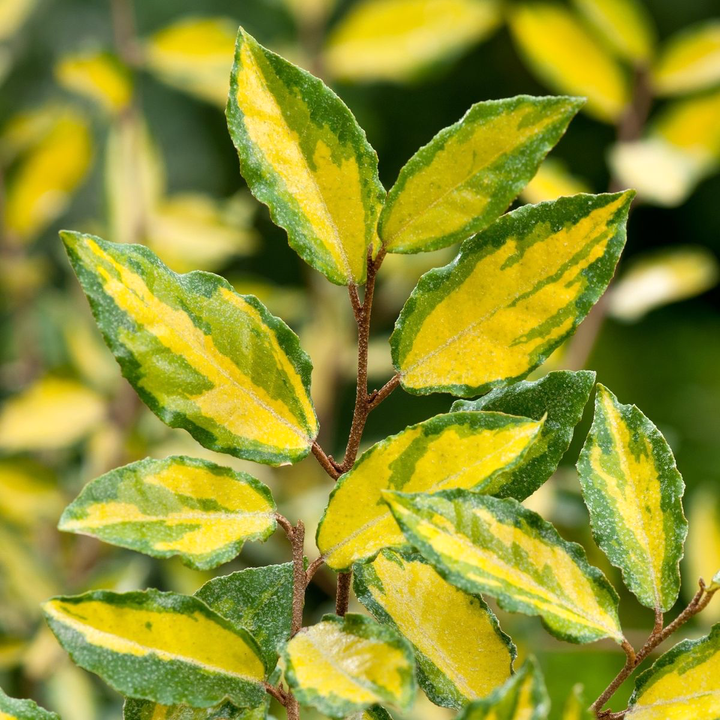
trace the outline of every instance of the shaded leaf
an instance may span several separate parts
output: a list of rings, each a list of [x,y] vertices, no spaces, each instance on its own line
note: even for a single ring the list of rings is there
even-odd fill
[[[166,706],[149,701],[127,698],[124,704],[123,711],[123,720],[264,720],[267,716],[269,701],[269,694],[266,700],[256,708],[238,708],[228,702],[209,708],[195,708],[184,705]]]
[[[60,720],[58,715],[54,712],[50,712],[38,706],[34,701],[15,699],[8,696],[0,688],[0,717],[4,720]]]

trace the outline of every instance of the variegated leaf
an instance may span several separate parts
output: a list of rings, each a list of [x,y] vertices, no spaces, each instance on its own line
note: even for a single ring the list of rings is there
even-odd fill
[[[684,484],[671,450],[659,431],[637,407],[620,404],[615,396],[604,386],[598,385],[594,421],[578,463],[578,471],[585,501],[589,510],[594,537],[613,565],[621,569],[625,583],[643,605],[665,612],[673,606],[678,597],[680,586],[679,562],[682,557],[687,528],[682,506]]]
[[[595,381],[595,373],[587,371],[556,371],[536,381],[526,381],[496,388],[484,396],[474,401],[456,401],[451,408],[451,412],[470,411],[495,411],[539,420],[545,416],[545,421],[540,435],[517,466],[513,470],[502,473],[491,492],[485,493],[500,497],[514,497],[519,500],[523,500],[531,495],[553,474],[571,442],[574,428],[581,418]]]
[[[414,676],[415,666],[411,646],[394,630],[362,615],[348,614],[343,618],[333,615],[325,615],[320,623],[302,630],[291,639],[284,652],[286,679],[300,703],[312,706],[331,718],[343,718],[378,703],[394,705],[404,711],[410,709],[416,689]]]
[[[497,474],[517,464],[541,432],[542,423],[498,413],[472,412],[441,415],[409,428],[375,445],[361,456],[351,471],[342,477],[333,492],[317,533],[317,544],[328,565],[335,570],[348,570],[355,561],[371,557],[384,547],[398,547],[405,544],[405,538],[382,499],[381,491],[389,489],[419,492],[453,488],[470,488],[482,492],[494,490]]]
[[[564,706],[562,716],[562,720],[596,720],[596,716],[589,708],[589,704],[586,700],[584,694],[582,685],[575,685]]]
[[[408,539],[444,578],[464,591],[476,594],[485,593],[497,598],[500,607],[508,611],[540,616],[551,634],[570,642],[585,643],[608,637],[620,643],[623,639],[617,613],[618,596],[600,571],[589,564],[582,546],[563,540],[552,525],[513,499],[500,499],[463,490],[452,490],[430,495],[385,491],[384,497]]]
[[[195,708],[184,705],[161,705],[147,700],[127,699],[124,704],[123,711],[123,720],[265,720],[268,712],[269,695],[266,700],[256,708],[249,709],[238,708],[228,702],[209,708]]]
[[[59,523],[60,530],[94,536],[106,542],[157,557],[180,556],[185,563],[197,569],[211,569],[231,560],[239,554],[246,540],[266,540],[276,529],[275,505],[269,489],[252,476],[202,460],[180,456],[157,460],[148,458],[114,470],[89,483],[74,502],[64,512]]]
[[[656,91],[663,95],[671,95],[688,93],[720,85],[720,19],[714,18],[683,30],[671,38],[663,48],[653,69],[653,81]]]
[[[61,644],[79,666],[99,675],[116,690],[128,696],[150,700],[166,705],[183,704],[201,708],[216,705],[227,698],[238,707],[254,707],[263,702],[266,671],[258,645],[247,631],[234,625],[213,611],[197,598],[150,590],[143,592],[118,593],[97,591],[74,597],[57,597],[45,603],[44,610],[48,623]]]
[[[59,716],[40,707],[33,700],[15,699],[8,696],[0,688],[0,720],[60,720]]]
[[[626,717],[630,720],[700,720],[720,717],[720,624],[713,627],[709,635],[697,640],[684,640],[660,657],[653,666],[638,677]]]
[[[65,232],[63,236],[70,258],[106,340],[121,365],[124,374],[151,409],[171,427],[183,427],[205,447],[267,464],[295,462],[306,456],[317,433],[317,423],[309,393],[311,364],[294,333],[252,296],[239,296],[223,278],[201,271],[178,276],[162,264],[152,252],[142,246],[113,244],[89,235]]]
[[[473,106],[461,120],[440,132],[429,144],[419,150],[402,169],[381,214],[378,232],[388,252],[409,253],[432,251],[464,240],[487,227],[499,216],[532,178],[545,156],[558,141],[584,101],[575,98],[518,96],[507,100],[481,102]]]
[[[536,660],[530,657],[521,669],[488,697],[471,703],[457,716],[457,720],[546,720],[550,707],[550,703],[541,671]]]
[[[377,705],[366,709],[366,710],[350,715],[347,720],[393,720],[391,715],[381,706]]]
[[[391,339],[393,361],[405,390],[414,393],[448,392],[465,397],[481,394],[497,385],[521,378],[540,364],[575,329],[608,285],[625,241],[625,225],[633,191],[615,194],[575,196],[533,206],[524,206],[502,217],[484,232],[464,242],[456,259],[445,267],[429,271],[421,279],[401,312]]]
[[[598,119],[607,122],[615,122],[620,117],[629,101],[630,96],[627,78],[623,68],[570,10],[558,2],[541,0],[514,4],[509,16],[510,28],[515,41],[530,66],[545,83],[558,92],[587,97],[586,111]]]
[[[481,597],[467,594],[447,582],[420,556],[414,553],[399,553],[392,550],[382,550],[372,562],[354,565],[354,590],[358,598],[379,622],[396,627],[413,646],[418,667],[419,684],[431,700],[438,705],[460,709],[472,700],[486,696],[510,677],[516,650],[509,637],[500,629],[498,621]]]
[[[331,32],[324,57],[329,72],[339,79],[354,81],[405,81],[414,79],[438,63],[458,55],[471,45],[483,40],[501,24],[501,3],[496,0],[362,0],[353,5]]]
[[[241,28],[238,35],[227,112],[229,130],[239,155],[241,171],[254,195],[269,207],[273,220],[287,231],[290,244],[304,260],[336,284],[364,283],[368,248],[375,237],[375,227],[385,193],[377,175],[377,157],[351,112],[339,98],[318,79],[261,46]]]

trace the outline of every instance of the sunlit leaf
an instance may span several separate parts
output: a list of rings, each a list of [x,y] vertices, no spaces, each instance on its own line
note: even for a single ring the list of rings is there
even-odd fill
[[[233,625],[195,598],[176,594],[150,590],[120,594],[104,591],[97,591],[74,597],[58,597],[45,603],[44,610],[48,623],[62,645],[80,667],[98,674],[120,693],[169,705],[182,703],[197,707],[209,707],[227,699],[240,707],[254,707],[264,700],[263,682],[266,673],[257,644],[246,631]]]
[[[683,94],[715,86],[720,84],[720,20],[712,19],[683,30],[671,38],[665,45],[653,68],[653,80],[656,91],[664,95]]]
[[[470,703],[461,714],[457,716],[457,720],[546,720],[550,705],[543,677],[536,660],[530,657],[520,670],[487,698]]]
[[[622,68],[605,48],[570,10],[557,2],[534,1],[517,4],[511,9],[509,18],[510,26],[515,41],[530,66],[545,83],[558,92],[587,97],[586,111],[596,118],[608,122],[615,122],[622,113],[629,100],[628,81]]]
[[[120,112],[128,106],[132,99],[132,81],[128,70],[117,57],[109,53],[93,51],[62,57],[55,68],[55,74],[59,83],[67,89],[88,97],[98,103],[106,110],[112,113]]]
[[[715,625],[709,635],[697,640],[684,640],[660,657],[649,670],[645,671],[637,678],[634,692],[631,698],[626,718],[633,720],[695,720],[720,716],[720,625]]]
[[[232,66],[237,24],[232,19],[213,17],[182,17],[181,19],[157,32],[144,43],[144,55],[147,67],[163,81],[183,91],[222,107],[226,105],[230,84],[230,70]]]
[[[475,401],[456,401],[451,408],[452,412],[471,411],[494,411],[538,420],[545,418],[541,433],[515,468],[502,473],[500,481],[496,482],[492,494],[498,497],[514,497],[519,500],[523,500],[535,492],[556,470],[572,439],[574,428],[581,418],[595,381],[595,373],[586,371],[556,371],[536,381],[524,381],[508,386],[501,386]]]
[[[579,477],[586,505],[589,510],[594,537],[613,565],[621,569],[625,583],[643,605],[665,612],[672,608],[678,596],[680,585],[679,564],[688,527],[682,510],[683,481],[677,469],[672,452],[662,435],[646,416],[634,406],[620,404],[615,396],[602,385],[598,385],[594,421],[578,463]]]
[[[291,330],[280,320],[272,316],[254,297],[237,295],[223,278],[205,273],[175,274],[162,264],[152,252],[141,246],[110,243],[86,234],[62,233],[68,253],[100,327],[125,374],[148,406],[171,427],[184,427],[205,447],[248,459],[273,464],[296,461],[306,456],[317,432],[317,423],[309,394],[311,364]]]
[[[570,642],[585,643],[609,637],[620,643],[623,638],[617,614],[618,596],[600,571],[589,564],[583,548],[560,537],[554,527],[513,499],[500,499],[463,490],[450,490],[431,495],[384,491],[384,497],[408,539],[445,579],[466,592],[476,594],[485,593],[496,598],[502,609],[540,616],[548,630],[556,636]]]
[[[0,41],[8,40],[19,31],[22,26],[33,11],[37,4],[37,0],[0,0]]]
[[[501,22],[500,3],[495,0],[362,0],[353,6],[332,31],[325,54],[325,61],[331,74],[343,80],[366,81],[401,81],[411,79],[438,62],[458,55],[493,32]]]
[[[546,201],[554,200],[560,197],[590,192],[590,187],[585,181],[571,174],[563,162],[549,157],[542,164],[533,178],[521,193],[522,199],[529,203],[535,204]]]
[[[481,394],[501,383],[521,378],[544,361],[572,332],[603,293],[612,276],[625,240],[625,225],[633,191],[602,195],[581,195],[517,209],[462,245],[459,255],[450,265],[424,274],[400,315],[391,339],[393,362],[400,375],[403,388],[412,393],[448,392],[465,397]]]
[[[8,696],[0,689],[0,717],[3,720],[60,720],[57,714],[48,711],[38,706],[34,701],[14,699]]]
[[[562,716],[562,720],[596,720],[594,714],[589,709],[589,705],[584,696],[582,685],[575,685],[564,706]]]
[[[0,449],[9,452],[51,450],[73,445],[88,435],[105,414],[105,403],[97,393],[74,380],[49,376],[39,380],[8,400],[0,412]]]
[[[442,131],[427,145],[419,150],[401,171],[397,181],[389,193],[386,205],[381,215],[378,232],[385,247],[389,252],[411,253],[435,250],[466,239],[485,228],[503,212],[535,173],[543,158],[558,141],[583,102],[578,99],[567,98],[519,96],[508,100],[491,101],[475,104],[460,121]]]
[[[331,718],[343,718],[377,703],[391,704],[407,712],[415,695],[414,662],[411,646],[396,631],[365,616],[349,614],[343,618],[333,615],[325,615],[320,623],[303,629],[291,639],[283,653],[286,665],[286,679],[300,703],[312,706]]]
[[[720,271],[716,257],[705,247],[682,245],[682,246],[659,251],[645,253],[637,257],[614,285],[609,297],[609,312],[613,317],[628,322],[635,322],[655,308],[702,294],[717,284]]]
[[[486,696],[510,677],[516,650],[509,637],[502,632],[496,618],[480,596],[469,595],[449,584],[421,557],[415,554],[382,550],[371,563],[354,565],[354,589],[358,598],[379,622],[395,626],[414,647],[420,685],[432,701],[442,706],[460,708],[472,700]]]
[[[238,38],[227,112],[230,133],[239,155],[241,171],[254,195],[269,206],[273,220],[287,231],[290,244],[304,260],[338,284],[365,282],[367,250],[375,235],[375,226],[385,192],[377,176],[377,157],[352,114],[340,99],[318,79],[261,46],[241,28]]]
[[[656,41],[656,33],[652,19],[642,0],[572,0],[579,11],[607,45],[611,47],[620,57],[638,64],[645,64],[652,58]]]
[[[21,526],[33,525],[42,520],[55,520],[63,504],[63,498],[50,472],[45,468],[35,463],[24,461],[6,459],[0,461],[0,515],[4,519]]]
[[[328,565],[335,570],[347,570],[355,561],[370,557],[383,547],[397,547],[405,544],[405,538],[382,500],[382,491],[389,489],[417,492],[454,488],[471,488],[477,491],[492,492],[498,485],[500,472],[516,465],[539,435],[543,423],[499,413],[470,412],[441,415],[409,428],[375,445],[361,456],[351,471],[342,477],[333,492],[317,533],[317,544]]]
[[[113,470],[88,484],[79,496],[64,512],[59,523],[60,530],[94,536],[106,542],[158,557],[178,555],[190,566],[199,569],[211,569],[229,561],[239,554],[245,541],[267,539],[276,529],[275,506],[268,488],[251,476],[206,461],[180,456],[159,460],[147,459]]]

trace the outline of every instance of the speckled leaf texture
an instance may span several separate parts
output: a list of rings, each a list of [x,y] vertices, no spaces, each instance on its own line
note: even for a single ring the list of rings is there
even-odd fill
[[[0,688],[0,720],[60,720],[59,716],[40,707],[33,701],[29,700],[12,698],[8,696]]]
[[[620,404],[615,396],[604,386],[598,385],[594,421],[578,463],[578,471],[585,501],[589,510],[594,537],[613,565],[621,569],[625,583],[643,605],[665,612],[672,608],[678,596],[680,585],[679,562],[683,555],[683,545],[688,531],[682,507],[684,484],[668,444],[653,423],[636,406]]]
[[[94,536],[106,542],[157,557],[179,555],[186,564],[197,569],[211,569],[230,561],[239,554],[246,540],[266,540],[276,529],[275,504],[268,488],[250,475],[202,460],[179,456],[162,460],[146,459],[112,471],[89,483],[74,502],[63,512],[58,529]]]
[[[355,564],[353,573],[355,595],[380,623],[393,625],[413,646],[418,669],[419,684],[431,700],[438,705],[460,709],[472,700],[484,697],[511,677],[516,650],[510,639],[500,628],[497,619],[481,597],[467,594],[447,582],[417,553],[382,550],[372,562]]]
[[[323,82],[261,46],[241,28],[238,35],[227,110],[228,127],[239,156],[241,171],[253,194],[269,207],[273,221],[287,231],[290,244],[306,262],[337,284],[362,283],[365,279],[367,250],[375,237],[377,220],[385,195],[377,173],[377,156],[349,109]]]
[[[354,714],[348,717],[348,720],[393,720],[391,715],[382,707],[378,705],[369,708],[363,711]]]
[[[123,720],[265,720],[268,714],[269,694],[258,708],[247,709],[238,708],[227,701],[211,708],[195,708],[184,705],[161,705],[147,700],[127,699],[124,704],[123,711]]]
[[[486,230],[463,243],[456,259],[451,264],[424,274],[401,312],[391,339],[392,357],[404,389],[417,395],[445,391],[465,398],[482,394],[500,384],[519,379],[541,364],[574,330],[607,287],[625,242],[625,226],[633,191],[614,194],[572,196],[545,203],[525,206],[505,215]]]
[[[384,547],[399,547],[406,544],[406,539],[382,499],[382,490],[404,490],[410,492],[428,492],[453,488],[467,488],[482,492],[493,491],[498,474],[517,464],[540,435],[542,422],[496,413],[472,412],[441,415],[414,426],[373,446],[360,457],[352,470],[341,478],[333,491],[317,532],[317,544],[327,563],[333,570],[348,570],[355,561],[371,557]]]
[[[535,174],[544,157],[558,141],[584,101],[575,98],[518,96],[510,99],[482,102],[474,105],[460,121],[440,132],[430,143],[419,150],[402,169],[380,217],[379,234],[385,248],[393,253],[415,253],[435,250],[466,239],[490,225],[508,206]]]
[[[111,243],[90,235],[64,232],[62,236],[72,263],[106,341],[120,364],[124,374],[150,409],[170,426],[184,428],[205,447],[246,459],[271,464],[294,463],[307,455],[318,430],[309,390],[312,364],[300,347],[297,336],[253,296],[237,294],[226,280],[205,271],[179,275],[168,269],[151,251],[142,246]]]
[[[303,629],[291,639],[284,652],[286,679],[301,704],[310,705],[331,718],[342,718],[379,703],[393,705],[403,711],[409,710],[415,695],[415,665],[411,645],[390,627],[381,625],[371,618],[355,614],[348,614],[343,618],[333,615],[325,615],[320,623]]]
[[[618,596],[600,570],[590,565],[581,546],[563,540],[552,525],[513,499],[500,499],[462,490],[450,490],[431,495],[385,492],[384,497],[408,539],[447,581],[467,592],[475,594],[486,593],[496,598],[500,607],[508,611],[540,616],[548,630],[555,636],[570,642],[585,643],[608,637],[620,643],[623,638],[617,614]]]
[[[77,665],[99,675],[112,687],[126,696],[154,701],[164,705],[183,704],[200,708],[213,706],[227,699],[238,707],[255,707],[263,702],[265,693],[262,684],[267,674],[258,645],[246,630],[236,627],[196,598],[153,590],[142,592],[117,593],[106,591],[96,591],[73,597],[59,597],[46,602],[43,607],[47,621],[60,643]]]
[[[503,473],[492,494],[497,497],[513,497],[521,501],[533,494],[556,470],[572,439],[574,429],[581,418],[595,381],[595,373],[588,371],[555,371],[536,381],[524,381],[496,388],[484,396],[474,401],[457,400],[452,406],[451,411],[495,411],[539,420],[546,417],[540,436],[515,468]]]
[[[660,657],[651,667],[637,678],[635,690],[631,698],[626,719],[635,720],[708,720],[720,717],[720,624],[713,627],[709,635],[697,640],[684,640]]]
[[[547,720],[550,703],[540,668],[535,658],[529,658],[520,670],[501,687],[496,690],[487,698],[470,703],[459,716],[455,720]]]

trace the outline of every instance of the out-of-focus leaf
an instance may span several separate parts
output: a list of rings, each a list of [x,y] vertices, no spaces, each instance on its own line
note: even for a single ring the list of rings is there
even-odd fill
[[[99,104],[105,110],[112,113],[120,112],[128,106],[132,98],[132,81],[128,70],[116,56],[110,53],[93,51],[62,57],[55,67],[55,75],[59,83],[67,89],[88,97]]]
[[[63,498],[55,483],[51,472],[34,462],[6,459],[0,461],[0,514],[4,519],[21,526],[32,526],[39,521],[56,520],[63,503]]]
[[[238,38],[227,112],[229,131],[239,155],[241,171],[254,195],[269,207],[273,220],[287,231],[290,244],[306,262],[337,284],[364,283],[368,248],[375,237],[375,227],[385,194],[377,173],[377,156],[349,109],[323,82],[261,46],[241,28]]]
[[[558,92],[587,97],[586,111],[598,119],[607,122],[615,122],[621,115],[629,101],[628,81],[621,66],[570,10],[557,2],[537,1],[519,3],[511,8],[509,20],[512,33],[517,45],[531,67],[543,81]]]
[[[18,32],[32,12],[37,4],[37,0],[0,0],[0,41],[4,41],[9,39]]]
[[[595,381],[595,373],[587,371],[558,371],[549,373],[538,381],[525,381],[497,388],[475,401],[456,401],[451,408],[452,412],[471,411],[492,411],[539,420],[545,418],[540,435],[513,469],[503,472],[501,481],[494,484],[492,494],[498,497],[514,497],[521,501],[534,493],[556,470],[572,439],[574,429],[581,418]]]
[[[635,406],[620,404],[615,396],[604,386],[598,385],[593,424],[577,465],[585,502],[589,510],[594,539],[613,564],[621,570],[626,585],[644,606],[665,612],[672,608],[679,594],[680,586],[679,562],[681,558],[688,525],[683,513],[682,500],[684,484],[669,446],[654,424]]]
[[[618,597],[600,570],[590,565],[581,546],[563,540],[552,525],[513,499],[500,499],[463,490],[451,490],[433,494],[412,494],[384,491],[383,496],[408,539],[445,579],[466,592],[476,594],[485,593],[497,598],[500,607],[508,611],[540,616],[548,630],[554,635],[569,642],[586,643],[608,637],[619,643],[624,639],[617,615]]]
[[[655,308],[702,294],[717,284],[720,271],[716,257],[704,246],[684,246],[646,253],[633,259],[632,263],[613,286],[609,296],[609,312],[613,317],[628,322],[635,322]]]
[[[88,435],[105,414],[105,405],[103,400],[96,392],[73,380],[48,376],[38,381],[7,401],[0,412],[0,449],[9,452],[34,451],[58,449],[72,445]]]
[[[637,679],[626,717],[632,720],[696,720],[718,717],[720,713],[720,624],[714,626],[709,635],[696,640],[684,640],[660,657],[651,668],[642,673]]]
[[[300,26],[315,26],[320,22],[324,21],[336,6],[337,0],[284,0],[285,4],[292,13]]]
[[[697,592],[699,579],[703,579],[708,585],[711,581],[716,582],[716,574],[720,568],[720,498],[714,488],[704,486],[691,496],[688,510],[689,528],[686,550],[686,558],[683,573],[686,588],[685,593],[689,599]],[[698,617],[702,622],[711,623],[720,620],[720,602],[714,600]]]
[[[185,17],[154,34],[144,42],[144,55],[148,68],[163,81],[183,91],[222,107],[226,105],[230,84],[230,72],[232,65],[237,27],[237,23],[231,19],[219,17]]]
[[[383,547],[397,547],[405,544],[405,538],[382,500],[382,491],[389,489],[417,492],[430,492],[445,488],[471,488],[480,492],[493,492],[501,472],[518,464],[541,431],[543,423],[499,413],[472,412],[441,415],[409,428],[375,445],[361,456],[351,471],[343,476],[334,489],[317,533],[317,543],[326,563],[335,570],[348,570],[353,562],[370,557]]]
[[[589,709],[589,704],[585,698],[582,685],[575,685],[565,704],[563,709],[562,720],[595,720],[595,715]]]
[[[259,299],[272,313],[282,318],[292,326],[299,325],[311,315],[309,308],[310,300],[302,288],[297,286],[293,287],[285,285],[276,285],[264,278],[250,276],[248,277],[228,278],[235,289],[238,293],[253,295]]]
[[[653,68],[653,80],[656,91],[664,95],[683,94],[715,86],[720,84],[720,19],[713,19],[682,30],[665,44]]]
[[[197,707],[209,707],[227,699],[240,707],[254,707],[264,700],[263,682],[266,672],[257,644],[247,631],[235,627],[196,598],[149,590],[122,594],[100,591],[73,597],[57,597],[45,603],[43,607],[48,623],[61,644],[79,666],[98,674],[119,692],[168,705],[182,703]]]
[[[100,705],[97,691],[92,681],[91,676],[70,662],[66,661],[53,669],[46,681],[47,695],[63,720],[97,720],[101,713]]]
[[[379,622],[395,626],[414,647],[420,685],[432,701],[439,705],[459,709],[472,700],[486,696],[510,677],[516,650],[510,639],[500,628],[497,619],[480,596],[471,596],[449,584],[421,557],[413,553],[398,553],[392,550],[382,550],[372,562],[354,565],[354,589],[358,598]]]
[[[5,123],[0,134],[0,158],[8,164],[19,155],[38,143],[47,135],[55,124],[58,118],[67,112],[67,107],[51,102],[15,114]]]
[[[146,459],[114,470],[89,483],[78,497],[64,512],[59,523],[59,530],[90,535],[109,543],[159,557],[178,555],[190,566],[201,570],[214,568],[231,560],[239,554],[245,541],[266,539],[276,530],[275,504],[268,488],[251,476],[206,461],[180,456],[160,460]]]
[[[459,255],[450,265],[424,274],[399,316],[391,340],[393,360],[404,389],[415,394],[446,392],[465,397],[481,394],[495,386],[527,375],[570,335],[606,289],[625,241],[625,225],[633,191],[601,195],[579,195],[537,205],[526,205],[506,215],[483,232],[463,243]]]
[[[349,614],[344,617],[325,615],[320,623],[303,629],[290,640],[284,652],[286,679],[300,703],[313,706],[329,717],[343,718],[377,703],[393,705],[405,711],[410,708],[415,694],[415,664],[411,646],[393,629],[363,615]]]
[[[212,708],[194,708],[184,705],[178,705],[170,706],[157,704],[150,701],[133,699],[126,699],[123,710],[123,720],[265,720],[267,713],[270,695],[258,708],[246,709],[236,707],[229,702],[225,702]]]
[[[95,389],[106,392],[115,389],[120,379],[120,374],[117,366],[102,340],[102,336],[95,327],[90,325],[92,319],[88,317],[88,322],[81,321],[77,316],[77,307],[68,307],[65,311],[66,321],[63,328],[63,338],[65,342],[65,347],[71,362],[79,374]]]
[[[652,58],[656,41],[656,32],[653,21],[642,0],[573,0],[575,6],[608,46],[612,48],[620,57],[643,66]]]
[[[560,197],[590,192],[590,186],[586,181],[571,174],[563,162],[553,158],[548,158],[542,164],[533,178],[521,193],[521,197],[526,203],[536,204],[541,202],[554,200]]]
[[[88,121],[75,111],[66,110],[55,122],[45,135],[23,155],[8,182],[5,216],[6,232],[21,242],[28,243],[64,213],[70,202],[72,195],[84,178],[89,168],[92,155],[92,143]]]
[[[60,720],[59,716],[40,707],[34,702],[30,700],[21,700],[8,697],[0,688],[0,717],[3,720]]]
[[[545,156],[558,141],[583,102],[573,98],[519,96],[508,100],[482,102],[474,105],[460,121],[442,131],[427,145],[419,150],[401,170],[397,181],[390,191],[380,218],[378,232],[386,250],[392,253],[412,253],[432,251],[464,240],[489,226],[508,206],[534,174]]]
[[[342,80],[365,81],[402,81],[411,79],[438,62],[455,56],[492,33],[501,23],[500,3],[496,0],[362,0],[353,6],[331,33],[325,54],[325,62],[331,74]]]
[[[128,378],[150,409],[171,427],[183,427],[207,448],[272,465],[298,461],[307,455],[317,432],[317,422],[309,393],[311,364],[292,331],[251,296],[239,296],[224,279],[207,273],[173,274],[147,247],[110,243],[89,235],[62,233],[67,251],[105,338]]]

